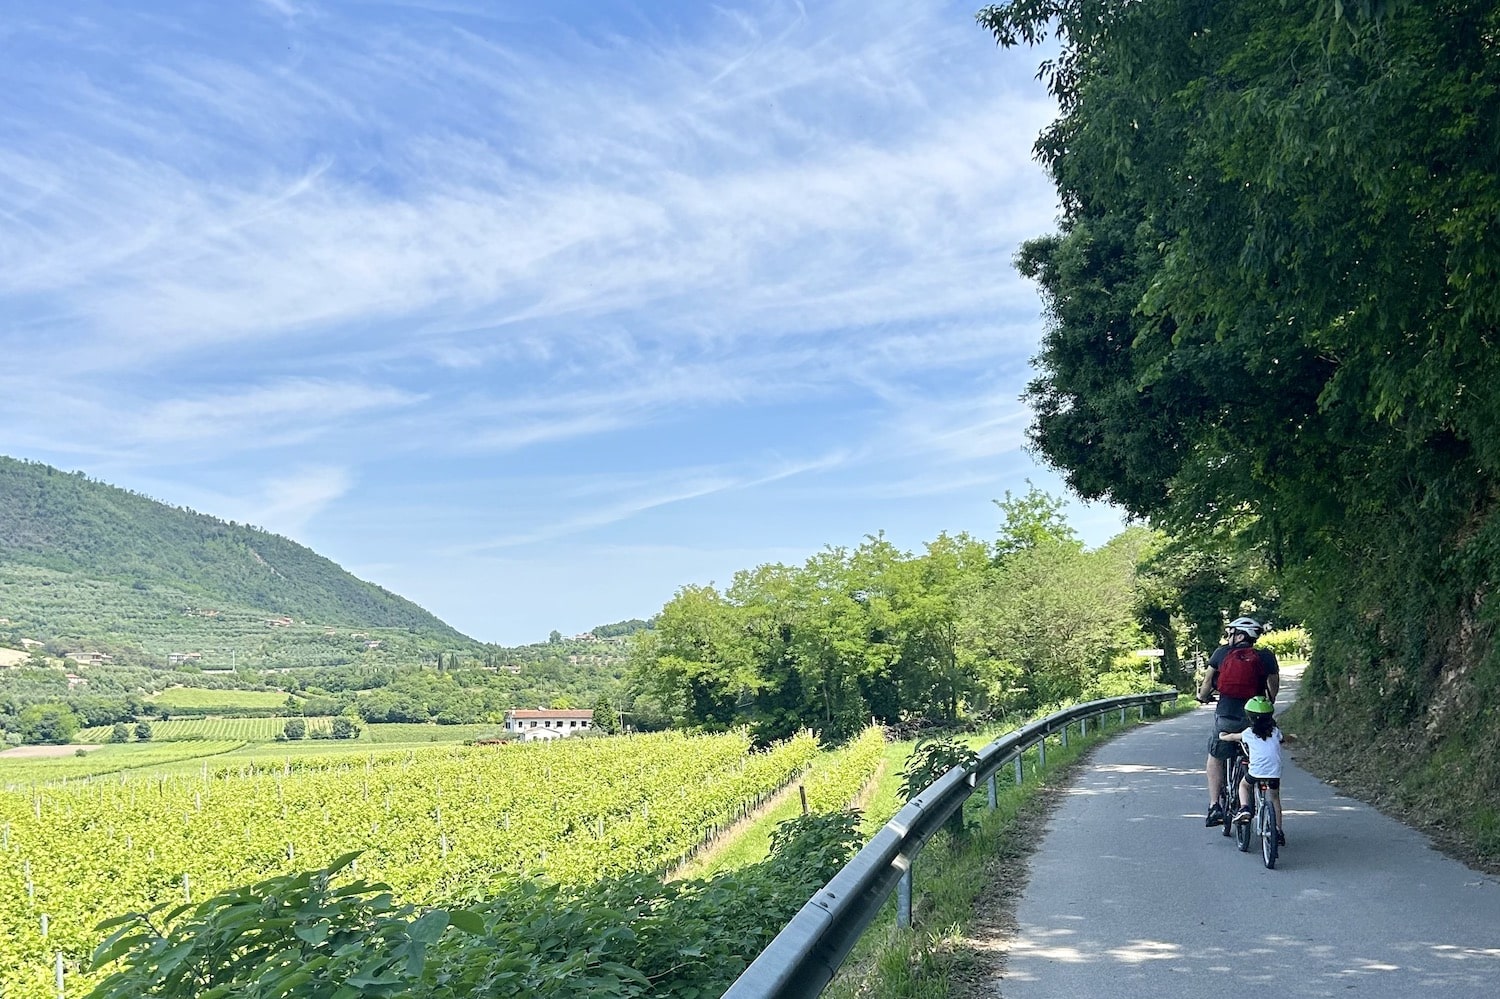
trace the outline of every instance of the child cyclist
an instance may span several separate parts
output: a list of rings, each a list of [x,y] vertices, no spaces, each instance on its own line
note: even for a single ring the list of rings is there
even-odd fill
[[[1250,728],[1240,733],[1220,732],[1220,740],[1243,743],[1249,757],[1248,777],[1241,780],[1238,789],[1239,809],[1233,820],[1236,824],[1250,821],[1251,815],[1251,779],[1266,784],[1270,790],[1275,816],[1278,845],[1285,845],[1280,788],[1282,769],[1282,744],[1287,738],[1275,722],[1272,702],[1264,697],[1255,697],[1245,703],[1245,712],[1251,723]]]

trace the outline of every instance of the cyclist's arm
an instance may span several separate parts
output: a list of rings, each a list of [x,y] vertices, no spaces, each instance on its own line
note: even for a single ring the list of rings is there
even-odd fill
[[[1219,739],[1222,741],[1239,742],[1243,742],[1243,737],[1242,733],[1224,732],[1219,732]]]
[[[1274,702],[1279,691],[1279,673],[1272,673],[1267,676],[1266,683],[1267,693],[1268,699]]]
[[[1217,668],[1211,666],[1206,673],[1198,691],[1197,699],[1201,702],[1208,699],[1214,688],[1217,676]]]

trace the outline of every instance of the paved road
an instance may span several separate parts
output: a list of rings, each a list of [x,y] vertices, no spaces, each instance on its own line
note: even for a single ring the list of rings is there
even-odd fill
[[[1169,999],[1263,990],[1265,996],[1453,997],[1500,998],[1500,879],[1482,875],[1432,850],[1424,837],[1292,766],[1283,783],[1287,842],[1275,870],[1265,870],[1257,853],[1242,854],[1217,830],[1202,826],[1207,796],[1201,775],[1212,709],[1204,709],[1141,727],[1098,748],[1057,811],[1032,862],[1031,880],[1018,908],[1019,933],[995,992],[1009,999],[1100,996]]]

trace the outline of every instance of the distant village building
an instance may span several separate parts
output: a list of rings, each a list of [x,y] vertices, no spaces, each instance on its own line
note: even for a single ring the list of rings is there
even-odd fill
[[[586,733],[592,729],[593,710],[543,709],[530,710],[518,709],[505,712],[503,731],[524,741],[539,741]]]
[[[202,654],[198,652],[189,652],[185,653],[169,653],[167,657],[169,665],[179,665],[187,663],[196,663],[202,660]]]
[[[85,665],[101,665],[113,662],[112,655],[95,652],[71,652],[66,654],[66,659]]]

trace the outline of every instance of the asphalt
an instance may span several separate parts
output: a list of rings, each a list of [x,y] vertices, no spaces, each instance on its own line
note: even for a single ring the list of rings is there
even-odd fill
[[[1266,870],[1255,847],[1243,854],[1218,829],[1202,825],[1207,803],[1203,766],[1212,708],[1206,708],[1137,728],[1099,747],[1064,796],[1030,862],[1030,880],[1016,911],[1019,929],[992,994],[1009,999],[1099,996],[1163,999],[1252,990],[1265,996],[1500,997],[1500,881],[1443,856],[1420,834],[1291,765],[1283,781],[1286,845],[1274,870]]]

